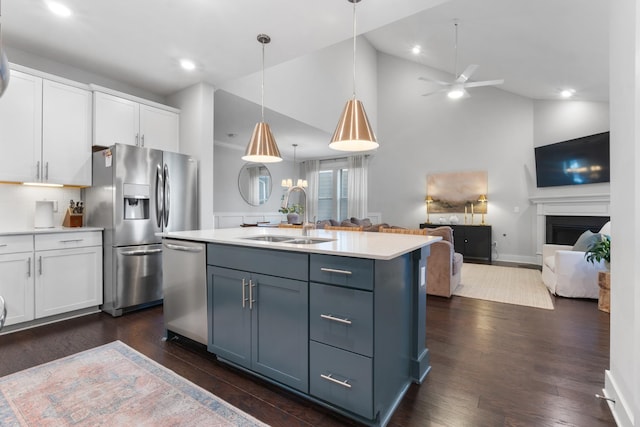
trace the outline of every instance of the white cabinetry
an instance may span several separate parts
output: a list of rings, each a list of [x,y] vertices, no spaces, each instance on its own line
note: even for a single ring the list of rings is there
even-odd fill
[[[98,305],[102,303],[102,241],[100,232],[72,232],[56,234],[44,234],[35,236],[35,255],[36,263],[35,286],[35,317],[40,318]]]
[[[9,326],[18,323],[34,320],[34,289],[33,268],[34,264],[33,257],[33,235],[17,235],[15,236],[0,236],[0,295],[4,297],[6,303],[7,315],[5,326]]]
[[[107,147],[117,143],[132,145],[171,151],[178,151],[179,142],[179,111],[168,107],[162,108],[112,94],[94,91],[94,146]]]
[[[0,181],[19,182],[37,182],[85,186],[91,185],[91,92],[78,86],[70,85],[15,70],[11,70],[11,83],[0,101],[0,145],[4,154],[0,157]]]

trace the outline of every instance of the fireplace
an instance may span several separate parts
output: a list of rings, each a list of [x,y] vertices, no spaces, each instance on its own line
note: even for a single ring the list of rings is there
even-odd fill
[[[602,227],[610,218],[607,216],[569,216],[545,215],[546,223],[546,243],[569,245],[573,245],[582,233],[588,230],[595,232],[599,231]]]

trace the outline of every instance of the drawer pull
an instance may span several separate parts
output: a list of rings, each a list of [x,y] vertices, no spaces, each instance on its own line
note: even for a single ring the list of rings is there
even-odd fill
[[[332,377],[332,374],[324,375],[326,374],[321,374],[320,377],[326,380],[342,386],[346,388],[352,388],[352,385],[348,384],[348,380],[341,381],[336,379]]]
[[[122,255],[127,256],[139,256],[150,255],[160,253],[162,252],[162,249],[152,249],[150,250],[137,250],[125,251],[121,252]]]
[[[6,247],[9,245],[7,244],[0,244],[0,247]]]
[[[68,239],[66,240],[60,240],[59,243],[70,243],[77,242],[81,242],[85,239]]]
[[[319,269],[324,272],[334,273],[347,275],[351,275],[353,274],[351,271],[335,269],[322,267]]]
[[[344,319],[342,318],[335,317],[329,314],[330,315],[325,314],[321,314],[320,316],[321,318],[349,325],[353,324],[352,323],[352,321],[347,318]]]

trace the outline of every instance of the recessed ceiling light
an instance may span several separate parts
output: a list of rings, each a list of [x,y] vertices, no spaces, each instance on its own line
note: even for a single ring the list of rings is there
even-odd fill
[[[67,6],[61,3],[51,1],[46,3],[50,11],[55,14],[61,17],[67,17],[71,16],[72,12]]]
[[[419,45],[415,45],[412,49],[412,53],[416,55],[418,55],[421,51],[421,47]]]
[[[575,93],[575,90],[571,89],[565,89],[560,92],[560,96],[563,98],[568,98],[572,97]]]
[[[180,62],[181,67],[186,70],[190,71],[195,69],[196,67],[195,63],[193,61],[186,59],[181,59]]]

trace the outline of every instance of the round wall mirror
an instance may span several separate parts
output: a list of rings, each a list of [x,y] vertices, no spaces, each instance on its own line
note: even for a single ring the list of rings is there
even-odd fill
[[[270,173],[266,166],[260,163],[246,163],[241,169],[238,176],[238,187],[240,194],[247,204],[254,206],[259,206],[265,203],[270,197],[272,189],[272,181]]]

